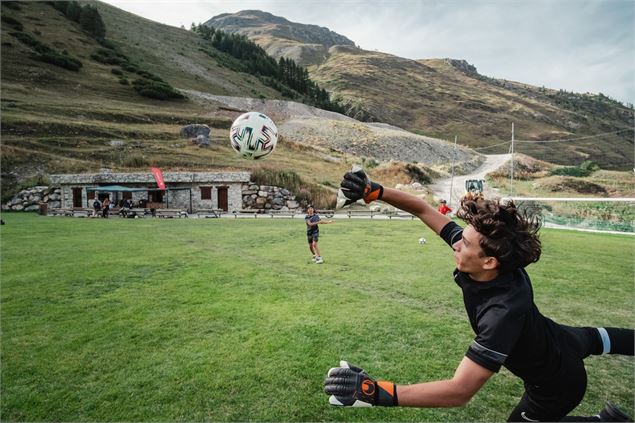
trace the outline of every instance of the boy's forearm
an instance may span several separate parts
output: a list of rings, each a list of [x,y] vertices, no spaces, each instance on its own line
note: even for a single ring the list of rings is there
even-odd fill
[[[477,364],[467,357],[464,357],[456,370],[453,379],[436,381],[411,385],[398,385],[396,390],[398,401],[400,406],[409,407],[454,407],[466,405],[470,400],[495,373]]]
[[[381,200],[390,204],[417,217],[438,234],[451,219],[447,216],[443,215],[423,200],[413,195],[394,189],[384,187],[383,195]]]
[[[458,407],[466,405],[471,398],[454,385],[452,380],[443,380],[410,385],[397,385],[397,398],[401,407],[423,407],[427,408],[438,407]]]

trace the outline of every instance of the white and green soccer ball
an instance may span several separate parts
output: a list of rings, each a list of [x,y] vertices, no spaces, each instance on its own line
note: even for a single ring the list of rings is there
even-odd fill
[[[233,123],[230,130],[230,141],[233,149],[244,158],[249,159],[261,159],[273,152],[276,146],[278,138],[278,130],[275,124],[270,118],[263,114],[258,112],[250,112],[240,115]]]

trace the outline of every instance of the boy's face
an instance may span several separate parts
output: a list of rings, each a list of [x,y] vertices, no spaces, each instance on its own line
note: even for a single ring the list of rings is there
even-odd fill
[[[495,270],[498,266],[498,261],[493,257],[486,256],[480,245],[482,235],[478,232],[469,224],[463,231],[462,239],[453,244],[455,262],[458,270],[465,273],[472,274],[477,274],[486,271]]]
[[[313,215],[314,213],[314,209],[313,207],[309,207],[307,210],[307,214],[309,215]]]

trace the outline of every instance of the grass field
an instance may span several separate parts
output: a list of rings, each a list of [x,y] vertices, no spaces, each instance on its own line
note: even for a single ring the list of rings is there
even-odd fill
[[[1,421],[503,421],[522,394],[522,383],[505,370],[491,379],[466,408],[456,409],[338,409],[329,406],[321,384],[326,371],[343,359],[362,366],[374,377],[408,383],[451,377],[473,336],[466,317],[460,292],[452,280],[453,260],[449,248],[418,221],[340,220],[321,229],[320,246],[326,262],[322,265],[311,264],[301,219],[140,219],[79,219],[4,213],[1,234]],[[543,230],[543,258],[529,268],[539,309],[558,322],[573,325],[634,326],[633,237],[552,230]],[[635,384],[633,358],[604,356],[588,358],[589,386],[586,397],[575,413],[595,414],[609,398],[633,415]],[[420,247],[416,239],[425,236],[429,244]]]

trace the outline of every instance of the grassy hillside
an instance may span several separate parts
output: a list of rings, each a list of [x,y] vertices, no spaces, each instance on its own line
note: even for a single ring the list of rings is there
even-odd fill
[[[543,160],[564,164],[577,164],[589,158],[599,163],[603,167],[614,169],[625,169],[632,166],[633,137],[633,111],[606,98],[573,95],[569,107],[555,103],[559,93],[552,90],[542,90],[525,85],[495,81],[458,69],[451,60],[429,60],[413,61],[381,53],[341,47],[331,49],[327,61],[310,69],[316,81],[358,103],[378,119],[425,135],[448,138],[456,133],[460,143],[477,149],[511,140],[511,123],[515,123],[515,139],[528,140],[546,140],[575,138],[590,134],[627,130],[619,134],[564,144],[556,143],[516,144],[516,150]],[[510,145],[482,150],[488,153],[506,153]],[[598,111],[583,109],[587,106],[598,107]]]
[[[3,199],[22,185],[41,181],[48,172],[93,172],[105,167],[115,170],[146,170],[151,164],[174,170],[252,169],[264,165],[273,169],[295,170],[308,181],[331,180],[349,166],[343,156],[341,164],[312,159],[313,150],[280,142],[276,154],[259,163],[241,160],[228,145],[228,127],[240,112],[221,109],[217,104],[192,99],[161,101],[140,96],[130,84],[139,76],[120,67],[97,62],[90,57],[103,46],[53,7],[43,2],[13,2],[17,7],[8,7],[3,1],[2,17],[19,23],[20,29],[2,22],[2,175]],[[199,37],[189,31],[156,23],[104,4],[90,2],[97,7],[106,27],[106,39],[139,68],[161,78],[177,89],[200,90],[211,94],[283,99],[280,93],[262,84],[256,77],[228,69],[200,49],[211,50]],[[80,60],[82,64],[80,71],[72,71],[33,59],[33,49],[19,40],[17,33],[27,34],[41,43]],[[180,127],[192,123],[209,124],[212,128],[212,147],[202,149],[179,137]],[[128,86],[119,82],[123,77],[129,81]]]

